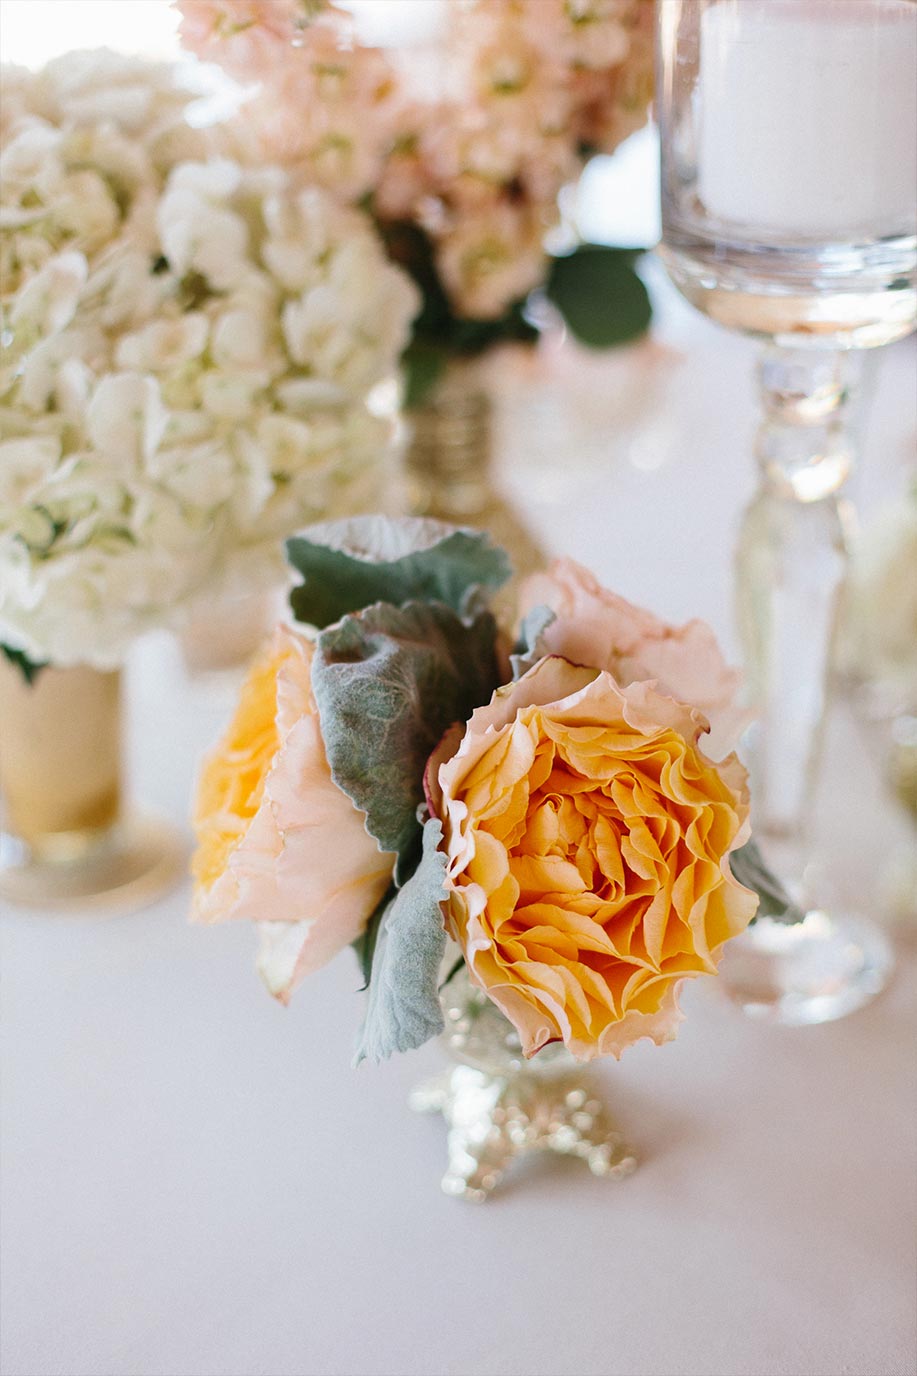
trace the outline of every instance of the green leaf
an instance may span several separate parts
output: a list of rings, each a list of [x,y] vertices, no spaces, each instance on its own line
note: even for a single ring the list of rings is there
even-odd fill
[[[444,978],[440,981],[439,989],[440,993],[450,982],[465,964],[465,960],[464,955],[460,955],[449,969]]]
[[[366,1059],[378,1062],[395,1053],[415,1049],[443,1030],[444,1023],[437,983],[446,940],[440,904],[445,897],[444,882],[447,857],[439,848],[442,837],[442,822],[431,818],[423,829],[423,854],[418,868],[386,910],[373,965],[366,1018],[360,1036],[354,1064]]]
[[[600,349],[622,344],[644,333],[650,322],[652,310],[646,287],[632,266],[635,251],[589,244],[580,246],[568,255],[554,259],[546,285],[546,293],[562,314],[570,330],[579,341],[592,348]]]
[[[556,618],[556,614],[546,605],[539,605],[532,608],[523,619],[520,628],[519,638],[510,657],[514,681],[520,678],[549,652],[544,642],[544,633],[547,628]]]
[[[442,602],[457,612],[466,611],[505,583],[511,571],[506,552],[493,545],[487,533],[431,520],[372,516],[319,524],[286,542],[287,559],[305,580],[289,596],[296,619],[321,629],[349,614],[379,601],[399,605],[409,601],[430,599]]]
[[[42,670],[48,666],[47,661],[34,661],[22,650],[12,648],[0,642],[0,651],[10,664],[20,671],[26,683],[32,685]]]
[[[363,933],[352,944],[359,963],[363,980],[362,991],[369,987],[372,965],[382,918],[387,907],[397,893],[396,886],[391,884],[371,914]]]
[[[633,266],[648,252],[646,246],[635,246],[613,245],[597,242],[584,241],[576,246],[570,253],[585,255],[594,254],[612,258],[626,265]]]
[[[401,361],[404,374],[404,407],[409,409],[418,407],[431,393],[444,370],[447,362],[447,355],[442,348],[420,339],[414,339],[402,355]]]
[[[765,917],[781,923],[791,924],[803,921],[805,914],[791,899],[778,879],[765,864],[755,841],[751,839],[743,847],[729,854],[729,863],[733,875],[738,882],[757,893],[761,901],[755,918]]]
[[[423,773],[427,760],[449,726],[466,721],[477,706],[489,700],[499,681],[495,619],[486,611],[469,624],[442,603],[410,603],[400,608],[381,603],[368,608],[319,633],[311,677],[326,753],[334,781],[367,816],[366,827],[384,850],[398,852],[398,882],[416,856],[420,827],[416,812],[423,799]]]

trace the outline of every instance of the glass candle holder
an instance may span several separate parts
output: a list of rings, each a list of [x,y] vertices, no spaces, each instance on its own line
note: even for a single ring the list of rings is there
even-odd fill
[[[846,572],[848,504],[842,491],[856,459],[849,418],[860,372],[858,351],[898,340],[914,329],[917,302],[917,7],[913,0],[657,0],[657,107],[662,147],[663,260],[674,283],[689,301],[720,324],[763,341],[758,372],[761,416],[756,445],[760,487],[744,515],[737,561],[737,603],[748,685],[759,720],[749,742],[755,831],[772,864],[808,913],[793,932],[762,920],[734,944],[723,966],[723,984],[747,1011],[792,1023],[819,1022],[852,1011],[881,988],[891,964],[882,932],[861,918],[828,910],[807,887],[812,794],[831,663],[838,596]]]
[[[672,279],[687,298],[717,322],[795,348],[801,345],[840,350],[886,344],[911,332],[915,315],[915,222],[917,195],[917,10],[913,0],[657,0],[659,50],[657,108],[662,140],[663,258]]]

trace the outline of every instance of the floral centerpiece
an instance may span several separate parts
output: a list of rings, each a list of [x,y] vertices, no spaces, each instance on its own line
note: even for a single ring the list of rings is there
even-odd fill
[[[394,260],[410,271],[424,298],[406,357],[409,405],[419,402],[450,358],[474,356],[501,340],[531,341],[536,333],[526,302],[537,287],[553,301],[576,336],[593,346],[612,345],[642,332],[649,321],[649,300],[633,266],[634,252],[578,243],[562,229],[558,197],[594,153],[609,152],[646,121],[652,90],[652,2],[643,0],[447,0],[443,31],[435,48],[383,49],[363,43],[352,15],[330,0],[174,0],[182,13],[181,37],[188,48],[255,89],[244,107],[257,141],[269,157],[305,169],[338,197],[370,206]]]
[[[368,391],[394,371],[418,301],[408,280],[387,261],[367,219],[279,168],[240,161],[231,129],[193,129],[186,117],[191,95],[178,89],[173,68],[102,54],[70,54],[36,74],[13,71],[5,77],[0,206],[4,330],[0,403],[0,640],[35,659],[111,666],[138,631],[176,619],[191,598],[222,580],[277,577],[279,538],[335,506],[335,490],[358,479],[383,442],[382,425],[365,407]]]
[[[515,647],[487,605],[509,573],[507,559],[482,533],[433,522],[366,518],[315,527],[288,543],[288,558],[303,580],[290,597],[297,624],[281,626],[251,672],[227,735],[204,765],[197,801],[194,916],[201,922],[250,919],[260,932],[258,968],[270,992],[286,1003],[304,978],[350,943],[356,947],[369,993],[356,1058],[378,1060],[418,1046],[444,1029],[442,983],[461,979],[494,1010],[526,1060],[558,1044],[579,1061],[621,1053],[642,1037],[661,1045],[675,1035],[679,1022],[678,991],[684,980],[715,975],[725,944],[762,912],[785,918],[795,916],[750,841],[748,777],[733,748],[747,717],[735,702],[739,675],[725,664],[710,629],[697,620],[674,628],[600,587],[584,569],[566,559],[524,582]]]

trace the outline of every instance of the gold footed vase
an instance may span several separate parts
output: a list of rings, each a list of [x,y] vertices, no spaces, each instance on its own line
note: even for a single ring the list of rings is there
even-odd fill
[[[0,662],[0,900],[4,906],[131,911],[159,897],[179,879],[184,866],[184,848],[178,831],[163,819],[136,816],[125,807],[122,776],[122,672],[103,672],[84,666],[65,668],[44,667],[29,684],[18,668],[2,658]]]
[[[409,1099],[410,1108],[419,1113],[442,1113],[448,1128],[448,1167],[441,1184],[445,1194],[475,1202],[485,1201],[519,1159],[534,1153],[549,1153],[581,1160],[595,1176],[615,1180],[632,1174],[638,1162],[607,1108],[596,1070],[575,1060],[563,1045],[550,1044],[526,1062],[516,1031],[486,995],[472,984],[462,968],[441,991],[445,1026],[440,1042],[452,1067],[415,1088]]]

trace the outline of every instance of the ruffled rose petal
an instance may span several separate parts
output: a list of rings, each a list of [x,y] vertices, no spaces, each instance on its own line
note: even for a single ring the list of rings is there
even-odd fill
[[[681,1020],[676,994],[683,979],[714,972],[725,941],[742,931],[756,911],[757,897],[733,880],[727,856],[749,836],[747,774],[734,754],[716,766],[697,747],[708,726],[703,712],[658,691],[654,683],[633,682],[623,687],[613,677],[552,654],[474,713],[460,741],[449,732],[427,765],[427,796],[432,811],[443,820],[447,867],[447,925],[464,952],[471,976],[516,1027],[527,1057],[560,1038],[579,1059],[621,1052],[643,1036],[659,1044],[674,1038]]]
[[[258,923],[263,941],[258,967],[272,993],[285,1002],[305,976],[319,967],[358,937],[391,880],[394,856],[381,851],[364,827],[365,816],[333,782],[326,759],[311,684],[312,644],[290,628],[278,627],[272,647],[277,660],[275,718],[279,745],[266,772],[259,807],[230,851],[224,869],[210,886],[199,885],[194,895],[193,918],[204,923],[244,919]],[[210,818],[198,822],[200,832]]]
[[[549,607],[557,616],[544,633],[545,648],[574,662],[606,670],[622,683],[653,679],[661,692],[696,707],[707,717],[711,728],[704,751],[715,760],[732,750],[753,716],[735,702],[742,684],[741,672],[726,664],[711,628],[698,618],[676,628],[602,587],[590,572],[568,558],[554,561],[546,571],[526,578],[520,592],[520,615],[541,604]]]

